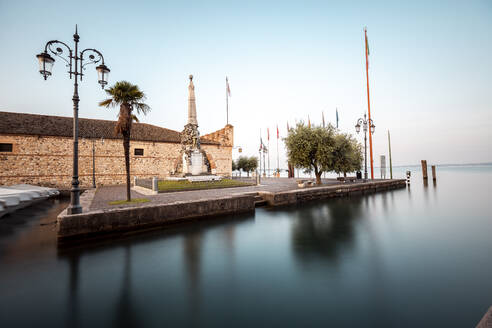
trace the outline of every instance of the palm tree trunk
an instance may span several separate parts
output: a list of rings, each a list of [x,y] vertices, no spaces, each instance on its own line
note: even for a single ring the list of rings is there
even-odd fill
[[[131,201],[130,182],[130,132],[125,131],[123,134],[123,142],[125,159],[126,177],[126,185],[127,201],[129,202]]]

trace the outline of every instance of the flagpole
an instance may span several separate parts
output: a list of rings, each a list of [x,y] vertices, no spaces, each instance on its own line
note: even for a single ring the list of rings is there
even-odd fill
[[[267,144],[268,144],[267,148],[268,164],[268,171],[270,175],[270,158],[269,153],[270,149],[269,140],[269,128],[267,128]]]
[[[278,177],[280,172],[279,165],[279,135],[278,124],[277,126],[277,171]]]
[[[229,97],[228,92],[229,94],[228,87],[228,80],[226,76],[226,121],[227,125],[229,124],[228,121],[228,95]]]
[[[372,120],[371,122],[370,101],[369,83],[368,74],[368,48],[367,33],[367,29],[365,26],[364,30],[365,36],[365,41],[366,73],[367,88],[368,110],[369,133],[370,155],[371,177],[371,179],[374,179],[373,158],[372,136],[372,133],[370,127]]]

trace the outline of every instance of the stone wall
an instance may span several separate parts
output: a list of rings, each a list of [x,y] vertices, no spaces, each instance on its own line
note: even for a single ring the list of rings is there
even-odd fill
[[[73,145],[72,138],[62,137],[18,135],[0,135],[0,143],[13,143],[13,152],[0,152],[0,185],[7,185],[24,183],[55,187],[62,189],[67,189],[71,188],[73,152]],[[93,142],[95,147],[95,164],[96,182],[98,186],[124,183],[126,179],[122,139],[79,139],[79,179],[81,188],[92,187],[93,158],[92,153]],[[132,141],[130,145],[131,165],[131,177],[136,176],[140,178],[150,178],[154,176],[161,178],[169,176],[178,158],[181,148],[180,143],[172,143],[141,141]],[[220,175],[231,175],[231,169],[232,147],[211,145],[202,145],[213,160],[216,166],[216,172]],[[141,148],[145,151],[142,156],[134,155],[134,148]]]

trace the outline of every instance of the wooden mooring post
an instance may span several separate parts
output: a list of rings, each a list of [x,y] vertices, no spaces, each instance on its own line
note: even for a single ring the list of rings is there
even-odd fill
[[[433,181],[436,181],[436,166],[434,165],[431,166],[432,171],[432,175]]]
[[[426,180],[428,179],[427,168],[427,161],[425,160],[421,160],[422,169],[423,179]]]

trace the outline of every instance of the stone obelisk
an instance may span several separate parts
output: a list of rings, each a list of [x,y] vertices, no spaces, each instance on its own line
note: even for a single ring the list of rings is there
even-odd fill
[[[189,92],[188,107],[188,124],[192,124],[193,125],[198,126],[197,120],[196,109],[196,101],[194,89],[193,79],[193,75],[189,75],[190,83],[188,87]]]
[[[200,137],[198,129],[195,94],[193,80],[193,76],[189,75],[190,82],[188,88],[189,92],[188,107],[188,121],[184,128],[181,141],[183,149],[183,174],[199,175],[202,174],[204,161],[203,156],[200,150]]]

